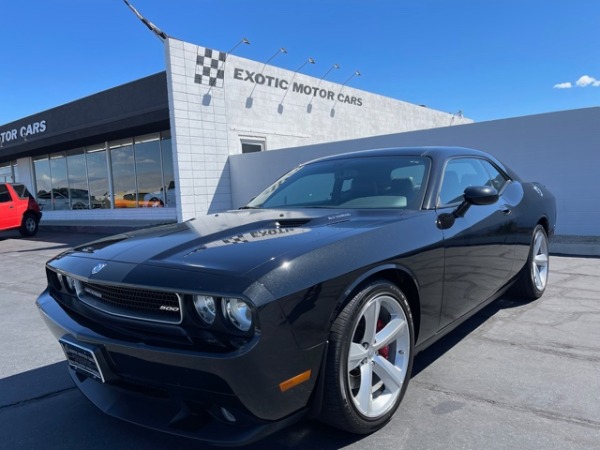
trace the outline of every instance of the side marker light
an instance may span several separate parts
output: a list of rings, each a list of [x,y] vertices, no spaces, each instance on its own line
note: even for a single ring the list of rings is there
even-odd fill
[[[290,389],[304,382],[309,380],[311,375],[311,370],[308,370],[283,382],[279,384],[279,389],[280,387],[281,392],[285,392]]]

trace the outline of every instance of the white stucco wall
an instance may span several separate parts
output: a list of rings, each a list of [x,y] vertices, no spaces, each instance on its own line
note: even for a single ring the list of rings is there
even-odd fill
[[[240,154],[240,139],[246,136],[257,136],[265,138],[268,150],[399,132],[440,127],[472,122],[471,120],[412,104],[323,80],[301,73],[297,73],[230,55],[225,68],[225,86],[230,148],[230,154]],[[323,71],[310,64],[301,69],[312,73]],[[360,83],[360,78],[353,78],[349,84]],[[294,88],[303,88],[302,92],[295,92]],[[281,83],[288,88],[278,87]]]
[[[231,55],[224,60],[225,54],[168,37],[165,43],[165,51],[171,127],[178,195],[177,218],[181,221],[209,212],[228,209],[232,206],[231,185],[228,163],[228,156],[241,153],[241,139],[255,139],[264,141],[267,150],[397,132],[467,123],[471,120],[333,83],[313,77]],[[301,86],[309,93],[297,91]],[[207,76],[213,76],[212,85]]]
[[[556,233],[560,235],[591,236],[600,236],[600,196],[594,186],[600,161],[600,107],[596,107],[456,126],[343,141],[263,153],[232,156],[230,160],[232,187],[233,207],[239,207],[255,196],[279,176],[299,163],[322,156],[372,148],[433,145],[452,145],[470,147],[487,151],[508,165],[525,180],[540,181],[550,188],[557,200],[558,216]]]

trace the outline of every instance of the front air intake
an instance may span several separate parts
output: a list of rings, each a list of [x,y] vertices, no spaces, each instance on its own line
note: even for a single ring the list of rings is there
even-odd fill
[[[313,219],[284,219],[276,222],[275,225],[278,228],[296,228],[301,227],[305,225],[311,221]]]

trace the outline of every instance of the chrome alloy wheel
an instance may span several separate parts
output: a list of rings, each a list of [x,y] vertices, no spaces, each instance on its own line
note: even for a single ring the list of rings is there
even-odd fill
[[[536,287],[539,291],[543,291],[546,286],[548,278],[549,260],[549,254],[547,238],[542,231],[538,230],[534,236],[533,247],[533,257],[531,261],[532,266],[531,271],[533,277],[533,281]]]
[[[352,340],[348,352],[347,375],[351,398],[356,409],[366,418],[379,418],[390,410],[395,404],[406,378],[410,357],[410,332],[405,313],[399,303],[389,295],[380,295],[369,300],[360,311],[358,320],[352,334]]]

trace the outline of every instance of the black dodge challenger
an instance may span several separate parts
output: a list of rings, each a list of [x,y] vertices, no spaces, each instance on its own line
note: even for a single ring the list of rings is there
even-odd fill
[[[542,184],[525,182],[493,157],[476,150],[452,147],[426,147],[370,150],[324,158],[301,165],[285,175],[241,209],[99,240],[63,253],[46,264],[48,286],[36,302],[46,322],[63,347],[74,382],[93,403],[106,413],[135,423],[219,445],[239,445],[252,442],[306,416],[353,433],[370,433],[382,427],[397,410],[408,384],[415,355],[510,288],[521,299],[538,299],[546,289],[549,267],[548,237],[554,232],[556,216],[555,198]]]

